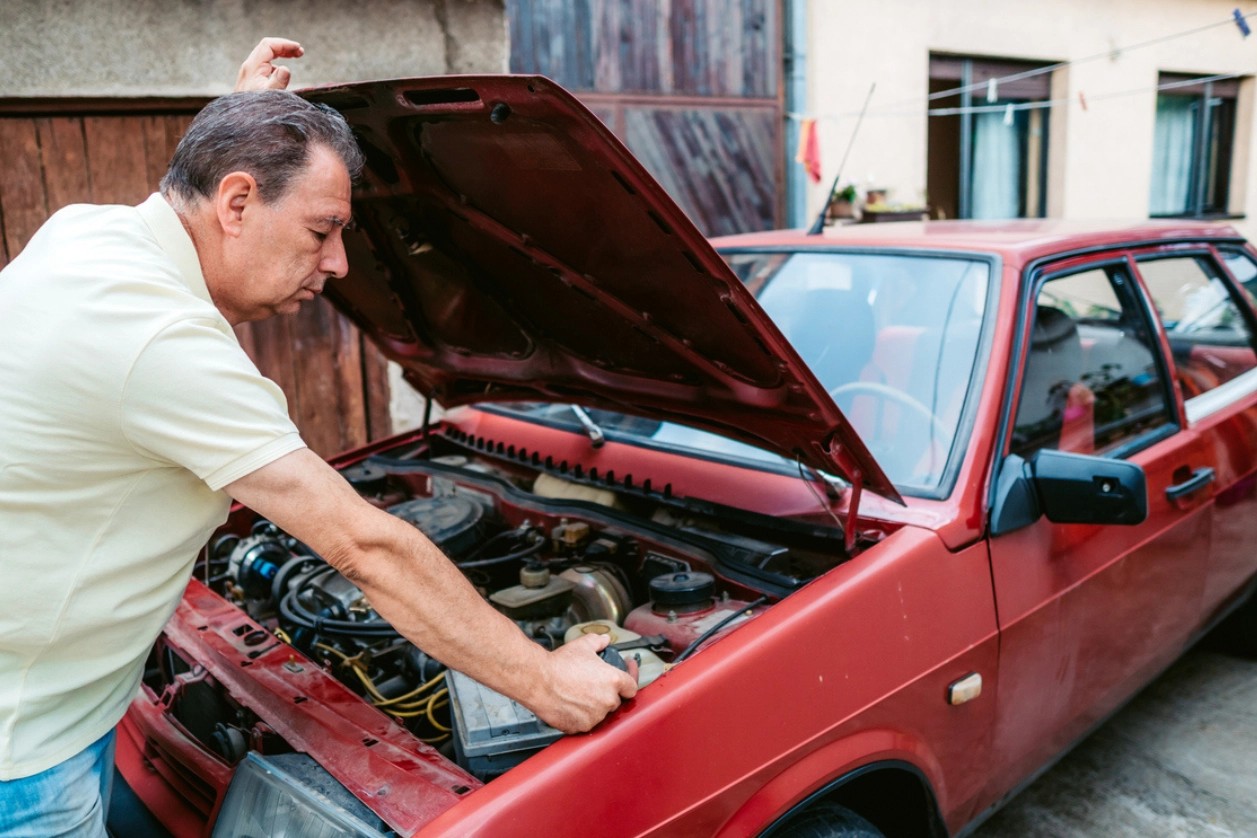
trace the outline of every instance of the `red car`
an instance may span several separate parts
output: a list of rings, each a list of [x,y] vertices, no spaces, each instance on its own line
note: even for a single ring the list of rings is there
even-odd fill
[[[242,507],[206,550],[183,600],[153,652],[142,690],[120,728],[120,778],[167,830],[180,835],[947,835],[971,828],[1135,693],[1246,597],[1257,570],[1257,355],[1254,350],[1257,253],[1230,228],[1201,223],[923,222],[766,233],[706,242],[633,157],[574,98],[540,77],[449,77],[321,89],[305,94],[345,113],[369,160],[347,239],[353,273],[326,291],[446,413],[436,422],[333,461],[366,498],[424,530],[522,630],[550,647],[588,630],[612,634],[621,658],[637,657],[643,689],[589,735],[561,736],[514,703],[451,670],[395,634],[353,585],[301,544]]]

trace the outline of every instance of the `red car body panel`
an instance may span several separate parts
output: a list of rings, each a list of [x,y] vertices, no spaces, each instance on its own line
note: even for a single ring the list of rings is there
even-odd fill
[[[167,716],[166,710],[150,692],[133,702],[117,729],[115,762],[119,773],[172,835],[185,836],[207,834],[233,773],[231,767],[214,758]]]
[[[286,742],[345,774],[342,783],[398,830],[410,833],[458,800],[460,795],[479,786],[479,781],[449,763],[395,722],[366,704],[341,683],[243,615],[240,611],[194,579],[164,633],[170,644],[181,652],[195,649],[195,659],[235,698],[271,720],[271,725]]]
[[[927,533],[906,528],[865,554],[868,561],[838,568],[832,584],[812,584],[771,608],[682,667],[664,676],[591,736],[567,738],[528,761],[528,772],[508,772],[430,825],[432,834],[534,835],[538,824],[518,817],[521,799],[541,810],[563,809],[570,825],[546,824],[547,835],[588,835],[590,823],[614,824],[616,834],[696,835],[718,833],[743,807],[757,805],[757,791],[786,804],[798,801],[817,785],[869,760],[862,743],[879,741],[882,757],[928,768],[933,765],[965,766],[945,781],[933,776],[960,822],[977,805],[985,770],[990,707],[979,703],[958,712],[945,701],[948,683],[973,671],[990,670],[998,651],[985,548],[977,547],[952,555]],[[770,783],[794,763],[813,755],[825,765],[821,774]],[[868,654],[887,664],[876,673],[858,664]],[[756,693],[748,690],[747,675],[775,688]],[[576,794],[571,780],[588,777],[588,794]],[[957,594],[941,603],[935,593],[944,585]],[[731,695],[739,697],[737,713],[722,712]],[[752,737],[742,731],[762,726]],[[832,657],[820,652],[832,644]],[[666,742],[666,759],[657,751]]]
[[[993,542],[991,554],[1002,647],[999,686],[1001,712],[996,729],[995,777],[1027,774],[1074,741],[1128,698],[1134,685],[1145,683],[1181,654],[1199,624],[1211,519],[1208,503],[1198,502],[1188,510],[1170,510],[1162,492],[1180,458],[1199,458],[1206,451],[1194,434],[1186,433],[1138,455],[1148,475],[1150,510],[1147,521],[1132,530],[1090,525],[1055,525],[1045,520]]]
[[[168,828],[180,835],[209,831],[234,770],[178,712],[180,694],[210,685],[259,752],[305,752],[395,831],[409,835],[744,835],[762,832],[824,792],[859,810],[865,794],[909,809],[905,788],[920,791],[912,813],[860,810],[892,834],[955,833],[972,824],[1137,691],[1245,593],[1257,570],[1251,546],[1257,510],[1257,385],[1250,381],[1203,407],[1178,383],[1164,386],[1168,415],[1155,436],[1120,458],[1146,480],[1147,515],[1139,524],[1054,523],[1039,515],[1006,532],[994,527],[1032,347],[1037,286],[1043,277],[1099,264],[1124,266],[1133,299],[1155,318],[1139,261],[1161,254],[1199,254],[1221,265],[1220,249],[1257,256],[1231,229],[1202,223],[931,222],[832,228],[816,238],[794,230],[738,236],[714,242],[725,253],[892,254],[970,259],[991,269],[977,369],[954,445],[956,464],[936,492],[890,488],[848,419],[749,293],[604,129],[547,81],[479,79],[331,88],[312,96],[350,111],[376,168],[360,197],[367,231],[351,236],[352,258],[376,276],[343,287],[333,298],[360,322],[383,318],[374,335],[420,386],[455,403],[517,399],[583,403],[721,431],[786,455],[786,466],[645,442],[625,432],[596,445],[580,426],[494,407],[458,406],[431,429],[380,442],[332,460],[338,468],[391,468],[408,498],[436,497],[441,480],[474,497],[490,497],[504,526],[534,526],[552,534],[545,548],[561,558],[560,536],[572,522],[591,528],[624,564],[679,557],[717,577],[724,597],[765,602],[647,686],[590,734],[561,738],[487,782],[458,766],[333,676],[335,657],[316,660],[279,641],[236,605],[255,605],[230,583],[192,584],[160,644],[189,666],[139,695],[121,729],[118,763],[123,776]],[[527,192],[547,182],[534,172],[497,196],[492,177],[459,160],[453,136],[484,150],[468,126],[493,112],[494,103],[510,103],[502,120],[527,119],[546,160],[563,171],[554,136],[568,130],[581,167],[621,166],[620,190],[664,219],[625,233],[665,274],[696,258],[705,290],[682,295],[703,316],[738,323],[726,338],[757,344],[703,360],[715,332],[687,347],[626,302],[635,293],[621,260],[634,256],[626,242],[572,245],[550,224],[548,237],[521,239]],[[558,334],[589,305],[624,316],[665,345],[644,365],[621,358],[604,371],[587,328],[566,343]],[[463,264],[434,264],[434,274],[401,270],[408,259],[437,260],[475,246],[496,254],[474,266],[527,264],[539,298],[512,309],[522,287],[466,271]],[[825,566],[795,587],[758,575],[778,546]],[[802,479],[789,460],[804,448],[803,464],[836,463],[877,492],[863,493]],[[690,396],[642,366],[704,370]],[[1153,324],[1157,368],[1174,383],[1177,369],[1164,325]],[[721,538],[764,559],[752,570],[721,558]],[[1250,363],[1251,352],[1216,352],[1231,378]],[[436,257],[406,230],[415,217],[431,226]],[[436,163],[399,162],[397,148],[431,150]],[[237,537],[251,532],[249,511],[236,510],[227,528]],[[441,142],[416,140],[428,126],[456,126]],[[542,492],[540,477],[554,478],[577,495]],[[669,301],[660,284],[650,288],[650,311]],[[782,362],[771,375],[758,366],[761,350]],[[473,212],[440,192],[453,183]],[[426,299],[415,287],[425,278],[439,287]],[[397,497],[370,496],[381,507],[396,509]],[[561,317],[537,314],[552,297]],[[1257,325],[1257,314],[1243,302],[1245,323]]]

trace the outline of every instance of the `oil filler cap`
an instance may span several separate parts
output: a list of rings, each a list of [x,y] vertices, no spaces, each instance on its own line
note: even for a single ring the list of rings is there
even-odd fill
[[[653,577],[649,583],[653,611],[662,614],[670,612],[683,613],[703,610],[711,607],[714,591],[715,580],[711,574],[695,571],[683,571]]]

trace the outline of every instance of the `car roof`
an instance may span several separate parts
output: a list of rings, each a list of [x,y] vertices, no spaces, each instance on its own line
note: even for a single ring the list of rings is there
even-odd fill
[[[1046,256],[1097,248],[1183,241],[1243,241],[1242,236],[1228,224],[1208,221],[1178,220],[1106,221],[1098,220],[1023,219],[1003,221],[909,221],[882,223],[829,225],[820,235],[807,235],[805,230],[780,230],[714,238],[711,243],[719,249],[740,248],[825,248],[832,247],[957,250],[997,255],[1009,264],[1022,265]]]

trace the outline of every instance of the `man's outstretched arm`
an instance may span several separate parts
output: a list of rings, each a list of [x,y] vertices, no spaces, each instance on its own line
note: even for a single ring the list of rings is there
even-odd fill
[[[597,653],[609,642],[604,635],[587,635],[550,653],[524,635],[516,625],[482,598],[452,562],[417,528],[365,502],[335,470],[306,448],[287,455],[226,487],[230,495],[306,544],[360,588],[374,609],[405,637],[443,663],[524,704],[549,725],[569,733],[589,730],[636,690],[635,679],[598,659]]]

